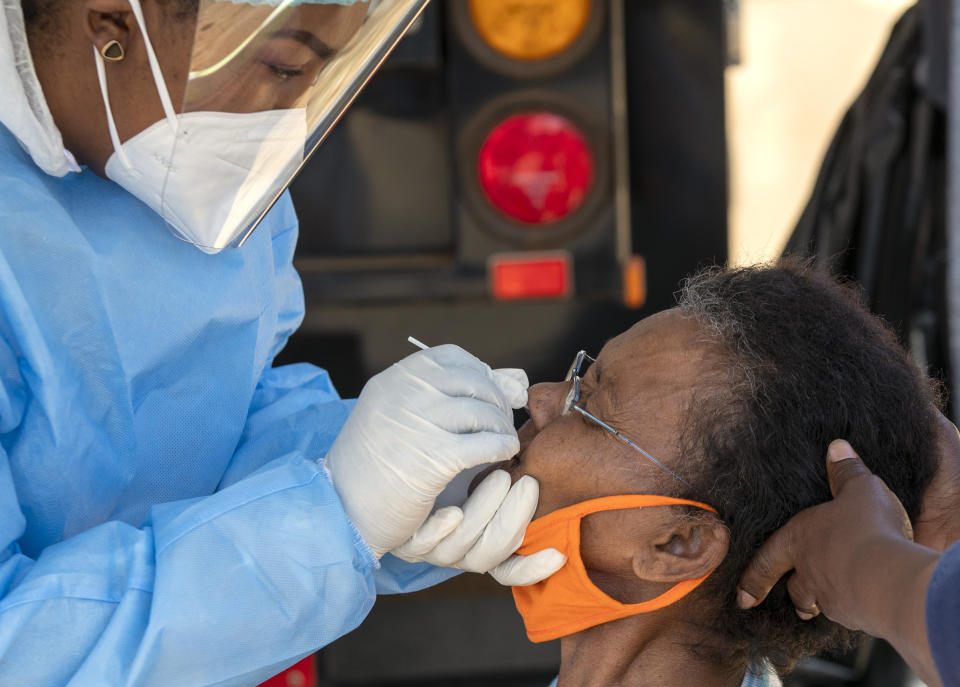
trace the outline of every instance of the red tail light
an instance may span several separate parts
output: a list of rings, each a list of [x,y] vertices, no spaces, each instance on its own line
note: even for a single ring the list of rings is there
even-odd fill
[[[492,130],[481,146],[478,160],[480,184],[486,197],[493,206],[514,220],[533,225],[546,225],[564,218],[581,205],[594,180],[594,159],[585,137],[576,125],[566,118],[550,112],[529,112],[510,116]]]

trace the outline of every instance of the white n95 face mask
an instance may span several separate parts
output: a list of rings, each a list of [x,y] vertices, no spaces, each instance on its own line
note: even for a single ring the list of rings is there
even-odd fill
[[[303,161],[303,149],[307,134],[305,109],[299,108],[246,113],[200,112],[176,114],[148,35],[139,2],[131,0],[131,7],[141,27],[153,78],[165,111],[165,119],[157,122],[124,143],[120,143],[110,105],[103,56],[95,49],[97,72],[114,150],[105,167],[107,177],[122,186],[164,218],[175,234],[206,252],[215,253],[241,243],[260,210],[260,202],[275,185],[278,178],[291,178]]]
[[[292,175],[303,161],[303,146],[307,131],[305,112],[302,108],[240,114],[211,112],[196,112],[177,115],[175,125],[163,119],[119,146],[107,162],[106,174],[162,216],[177,236],[195,245],[205,252],[215,253],[235,245],[244,229],[255,219],[260,199],[270,191],[279,176]],[[176,149],[175,164],[171,159]]]

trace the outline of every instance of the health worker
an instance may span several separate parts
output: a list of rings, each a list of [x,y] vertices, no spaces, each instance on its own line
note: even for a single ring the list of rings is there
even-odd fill
[[[508,458],[519,449],[511,411],[526,404],[526,377],[520,370],[495,370],[450,344],[414,353],[370,380],[355,404],[339,398],[326,372],[308,364],[273,367],[272,360],[304,317],[303,293],[291,260],[299,228],[285,188],[427,0],[354,1],[350,0],[0,0],[0,685],[254,685],[359,625],[379,593],[418,590],[455,574],[432,564],[492,573],[504,585],[528,584],[546,577],[564,563],[556,550],[512,557],[536,508],[538,484],[493,473],[461,508],[433,509],[435,499],[459,472],[481,463]]]

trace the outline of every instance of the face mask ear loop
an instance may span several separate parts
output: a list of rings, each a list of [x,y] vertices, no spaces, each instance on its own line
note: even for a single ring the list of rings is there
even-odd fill
[[[146,24],[139,0],[129,0],[130,7],[138,22],[142,33],[150,67],[161,102],[167,119],[174,132],[179,130],[177,116],[172,104],[159,63],[148,35]]]
[[[93,50],[95,57],[96,70],[105,108],[109,132],[114,151],[123,166],[129,171],[134,171],[132,166],[122,147],[118,134],[112,112],[108,91],[105,70],[104,60],[99,50],[93,45]]]

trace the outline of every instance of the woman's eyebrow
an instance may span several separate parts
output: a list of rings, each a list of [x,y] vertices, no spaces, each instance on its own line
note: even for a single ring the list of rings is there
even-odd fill
[[[326,59],[334,55],[336,51],[327,43],[309,31],[293,29],[280,29],[272,34],[270,38],[287,38],[302,43],[313,51],[320,60]]]

